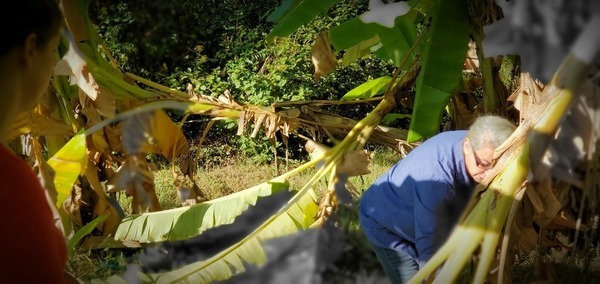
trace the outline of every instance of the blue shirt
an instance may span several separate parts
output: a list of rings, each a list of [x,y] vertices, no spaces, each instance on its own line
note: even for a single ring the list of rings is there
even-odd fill
[[[377,179],[362,195],[359,207],[359,218],[362,229],[367,238],[373,245],[405,252],[411,256],[421,266],[437,251],[437,244],[434,240],[434,235],[436,228],[436,216],[439,206],[445,202],[449,202],[458,192],[460,196],[470,195],[476,184],[467,172],[464,159],[463,143],[467,131],[447,131],[438,134],[428,139],[413,150],[384,174]],[[461,212],[467,202],[463,202],[459,207]]]

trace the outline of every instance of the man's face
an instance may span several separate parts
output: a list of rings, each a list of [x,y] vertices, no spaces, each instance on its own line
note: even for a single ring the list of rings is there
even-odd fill
[[[473,148],[468,138],[465,138],[463,145],[464,155],[466,168],[468,172],[475,181],[479,183],[486,177],[489,170],[493,168],[493,155],[495,149],[489,146],[485,146],[479,149]],[[484,145],[488,145],[490,144],[484,143]]]

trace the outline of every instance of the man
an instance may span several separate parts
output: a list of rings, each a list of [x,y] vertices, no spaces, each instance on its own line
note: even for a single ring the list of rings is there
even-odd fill
[[[393,283],[406,283],[425,264],[443,242],[465,207],[474,188],[483,179],[494,164],[493,156],[494,150],[510,136],[516,128],[509,120],[496,116],[480,116],[467,131],[447,131],[430,138],[417,147],[374,182],[362,195],[359,208],[360,224],[364,233],[371,244],[387,275]],[[443,226],[447,228],[439,239],[436,235]],[[442,221],[438,222],[436,216],[444,216]]]

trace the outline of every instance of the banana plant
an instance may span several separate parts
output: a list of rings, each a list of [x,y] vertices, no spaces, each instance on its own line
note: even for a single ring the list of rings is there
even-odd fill
[[[547,148],[562,118],[566,113],[599,52],[600,46],[600,36],[593,30],[600,22],[600,15],[594,15],[580,34],[570,53],[557,71],[542,95],[542,101],[531,110],[503,148],[504,154],[499,163],[478,188],[482,193],[464,215],[463,219],[440,249],[409,282],[418,284],[432,274],[435,282],[453,281],[457,278],[477,248],[481,249],[473,280],[476,283],[483,283],[488,276],[490,265],[495,258],[502,230],[507,221],[513,202],[518,202],[517,194],[525,181],[530,180],[535,174],[539,174],[540,160]],[[441,266],[440,272],[435,271]]]
[[[344,139],[333,147],[297,168],[276,178],[278,180],[284,180],[318,164],[318,170],[304,186],[299,189],[286,205],[243,239],[213,256],[205,260],[187,265],[168,272],[148,274],[138,272],[138,278],[143,282],[171,283],[176,282],[210,282],[228,279],[232,276],[243,272],[248,264],[262,265],[266,261],[265,254],[261,243],[269,239],[294,233],[304,229],[321,227],[326,217],[317,215],[320,204],[312,188],[315,183],[327,175],[334,177],[330,182],[343,185],[349,175],[364,173],[366,169],[355,169],[356,165],[353,159],[345,165],[342,161],[349,158],[348,154],[362,149],[382,118],[392,109],[396,101],[395,94],[406,92],[413,85],[419,69],[419,64],[413,64],[409,71],[404,73],[398,78],[398,71],[392,80],[395,87],[388,89],[384,98],[372,112],[356,124]],[[255,200],[253,196],[256,190],[263,190],[264,184],[193,208],[168,210],[164,212],[146,213],[143,220],[130,225],[124,224],[124,232],[133,232],[134,236],[151,236],[163,239],[168,238],[169,231],[160,226],[154,226],[159,220],[163,225],[166,221],[173,228],[173,222],[184,212],[190,212],[197,211],[198,218],[202,218],[206,222],[201,208],[208,208],[212,204],[226,204],[234,197],[239,205],[239,199],[249,197]],[[191,231],[201,230],[210,226],[190,223]],[[125,281],[118,276],[114,276],[110,281]],[[226,212],[220,209],[216,214]],[[359,164],[366,167],[368,162]],[[208,219],[214,217],[211,212]],[[106,280],[96,279],[100,283]],[[153,219],[150,224],[145,221]],[[367,158],[362,154],[363,159]]]
[[[416,93],[407,140],[408,143],[416,142],[436,134],[439,130],[439,124],[451,97],[457,93],[460,87],[461,76],[466,55],[470,28],[468,2],[463,0],[441,1],[416,1],[384,3],[380,0],[370,0],[368,11],[361,15],[328,30],[330,43],[336,51],[345,51],[344,60],[346,64],[357,58],[370,53],[384,60],[390,60],[405,71],[418,56],[421,62],[422,69],[417,80]],[[281,6],[270,15],[269,20],[278,23],[268,37],[288,36],[300,26],[312,20],[320,12],[325,11],[334,3],[324,2],[316,6],[315,1],[306,0],[297,2],[283,1]],[[421,32],[425,38],[417,49],[411,49]],[[322,68],[316,65],[316,70],[332,70],[332,68]],[[315,46],[324,44],[317,40]],[[406,64],[400,63],[406,60]]]

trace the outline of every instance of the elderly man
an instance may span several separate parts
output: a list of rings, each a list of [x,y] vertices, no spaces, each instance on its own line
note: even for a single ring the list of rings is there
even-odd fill
[[[516,128],[511,122],[501,117],[488,115],[477,118],[468,131],[446,131],[429,138],[375,181],[362,195],[359,208],[360,224],[364,233],[371,244],[387,275],[393,283],[405,283],[425,264],[447,237],[449,232],[464,209],[474,188],[494,165],[493,156],[494,150],[508,138]],[[439,231],[444,227],[445,232],[439,237]],[[439,221],[437,216],[444,216]]]

